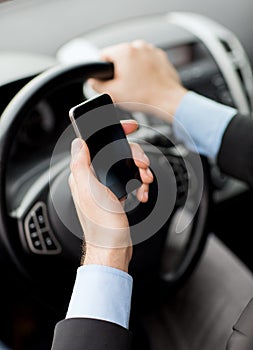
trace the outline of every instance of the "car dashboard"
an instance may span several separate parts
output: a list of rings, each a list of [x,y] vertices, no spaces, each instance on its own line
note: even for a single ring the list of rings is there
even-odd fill
[[[210,49],[203,40],[187,29],[176,23],[167,16],[150,16],[113,24],[86,34],[67,43],[57,52],[56,58],[36,55],[29,55],[25,59],[22,54],[0,54],[1,69],[3,73],[0,89],[1,95],[0,114],[8,103],[23,86],[38,73],[52,66],[59,64],[71,64],[79,60],[87,60],[87,56],[95,60],[90,51],[125,41],[129,41],[140,38],[150,42],[166,51],[169,59],[178,71],[183,85],[187,88],[219,102],[230,106],[245,109],[243,105],[247,102],[248,110],[251,111],[251,102],[247,88],[250,84],[244,81],[245,74],[235,65],[235,72],[242,85],[246,102],[235,98],[223,73],[222,68],[218,63]],[[66,88],[47,96],[34,107],[27,116],[23,126],[18,135],[15,147],[12,151],[12,159],[10,163],[10,183],[11,181],[11,164],[15,172],[19,169],[21,175],[24,162],[31,162],[31,168],[36,168],[45,160],[49,158],[55,143],[59,136],[69,123],[68,112],[73,105],[79,103],[92,94],[86,86],[83,90],[85,94],[80,94],[79,86],[74,86],[70,89]],[[225,177],[213,163],[212,165],[212,179],[214,187],[214,197],[216,201],[231,197],[239,192],[244,192],[247,188],[243,183]],[[134,118],[142,125],[150,127],[158,132],[169,136],[173,139],[172,130],[168,124],[152,116],[137,112],[130,115],[128,112],[120,111],[122,119]],[[147,128],[140,128],[137,136],[152,142],[156,134]],[[222,45],[230,60],[235,60],[228,40],[220,39]],[[22,62],[22,58],[26,63],[18,70],[13,72],[13,63]],[[30,62],[29,68],[26,61]],[[22,152],[26,157],[21,156]],[[245,66],[249,63],[245,61]]]

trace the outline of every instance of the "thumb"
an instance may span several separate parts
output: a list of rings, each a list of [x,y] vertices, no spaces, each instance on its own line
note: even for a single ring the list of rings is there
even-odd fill
[[[89,150],[86,143],[82,140],[82,139],[78,138],[72,142],[71,149],[71,171],[75,180],[78,182],[78,180],[85,181],[83,180],[89,176],[91,170],[90,168],[91,162]]]
[[[89,78],[87,82],[96,92],[100,93],[104,93],[106,92],[111,95],[111,91],[110,93],[111,89],[112,91],[111,86],[112,80],[100,80],[92,78]],[[113,96],[111,96],[112,98],[113,100]]]

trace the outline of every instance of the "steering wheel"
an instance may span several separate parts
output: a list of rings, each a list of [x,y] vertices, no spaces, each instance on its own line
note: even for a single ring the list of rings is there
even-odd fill
[[[98,62],[87,64],[82,64],[71,66],[58,66],[39,75],[33,79],[17,94],[4,111],[0,123],[0,238],[15,265],[26,276],[32,280],[36,280],[46,284],[50,282],[55,286],[56,280],[61,282],[69,274],[72,283],[75,268],[77,267],[81,251],[81,229],[78,222],[67,181],[69,173],[68,166],[69,159],[65,151],[64,156],[56,157],[53,163],[47,163],[28,179],[25,191],[17,189],[16,196],[22,197],[17,208],[10,213],[9,204],[13,199],[9,198],[8,178],[9,160],[15,142],[15,138],[23,123],[26,115],[40,100],[57,89],[61,89],[76,83],[80,83],[80,88],[88,78],[109,79],[113,77],[113,64]],[[169,286],[175,286],[186,278],[195,265],[202,251],[206,238],[206,227],[210,199],[209,182],[209,169],[206,160],[202,158],[203,184],[196,213],[192,221],[190,231],[173,268],[169,271],[165,268],[161,271],[161,259],[164,254],[165,245],[170,241],[171,223],[179,208],[184,206],[185,198],[175,195],[175,208],[170,210],[164,206],[160,215],[167,215],[166,219],[154,234],[136,245],[133,260],[130,268],[133,274],[150,280],[154,276]],[[191,164],[191,169],[194,169],[195,155],[188,152],[184,160],[174,147],[167,149],[160,150],[157,154],[152,147],[144,142],[143,147],[150,159],[152,169],[158,169],[159,174],[155,174],[155,180],[150,189],[150,199],[148,204],[139,204],[134,210],[130,210],[129,215],[130,224],[137,224],[149,217],[157,204],[158,193],[166,193],[169,198],[171,191],[166,192],[165,188],[178,187],[186,168],[185,159]],[[63,216],[75,227],[79,234],[73,235],[67,224],[62,222],[60,213],[55,206],[55,202],[60,203]],[[164,191],[159,188],[159,176],[163,177],[165,185]],[[56,275],[57,268],[64,266],[64,277]],[[74,137],[74,133],[70,131],[67,146]],[[167,159],[170,167],[166,167],[163,163],[163,159]],[[20,175],[16,173],[15,176],[17,181]],[[179,177],[175,179],[175,172]]]

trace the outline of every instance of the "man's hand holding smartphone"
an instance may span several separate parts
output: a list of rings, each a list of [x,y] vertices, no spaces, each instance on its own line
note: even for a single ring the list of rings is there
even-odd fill
[[[72,108],[69,113],[71,121],[77,136],[85,140],[89,149],[92,165],[99,181],[111,189],[112,192],[120,199],[125,197],[130,193],[139,188],[141,184],[140,172],[133,159],[131,150],[118,116],[118,112],[114,106],[111,97],[107,94],[101,94],[82,103]]]
[[[104,265],[120,269],[124,271],[128,271],[128,266],[132,256],[132,251],[131,240],[128,221],[123,206],[123,202],[119,200],[112,191],[98,180],[92,168],[90,153],[86,143],[80,139],[75,139],[72,144],[71,174],[69,180],[70,187],[80,222],[84,231],[86,244],[85,247],[85,254],[83,258],[83,264],[97,264]],[[149,185],[153,180],[153,176],[149,168],[149,160],[139,145],[135,144],[131,144],[130,146],[135,164],[139,170],[142,184],[136,191],[137,197],[142,203],[148,201],[148,193]],[[131,120],[122,122],[122,126],[125,133],[129,134],[133,132],[138,128],[138,124],[134,121]]]

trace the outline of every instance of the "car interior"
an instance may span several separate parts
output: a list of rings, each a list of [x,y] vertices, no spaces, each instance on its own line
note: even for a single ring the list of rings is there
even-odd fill
[[[253,57],[252,24],[253,4],[250,0],[206,0],[156,0],[102,1],[96,0],[11,0],[0,2],[0,255],[1,286],[0,291],[0,341],[5,349],[22,350],[46,350],[51,348],[55,324],[65,317],[81,255],[82,243],[82,230],[77,218],[68,183],[71,140],[75,137],[69,119],[69,109],[96,94],[86,82],[89,78],[108,79],[113,78],[113,65],[101,61],[99,53],[105,47],[138,39],[144,40],[164,50],[177,70],[183,84],[186,88],[223,104],[237,108],[244,115],[253,115],[253,78],[252,71]],[[128,195],[128,221],[136,227],[134,253],[129,270],[134,280],[130,326],[133,331],[133,349],[209,350],[224,350],[234,324],[253,294],[253,258],[251,246],[251,218],[252,189],[245,183],[223,174],[213,160],[197,155],[175,139],[171,126],[150,113],[130,112],[117,105],[121,119],[136,119],[140,128],[131,136],[140,143],[150,160],[155,179],[150,188],[150,198],[147,204],[137,203],[134,195]],[[152,213],[158,210],[161,219],[152,235],[143,238],[140,222],[152,218]],[[162,192],[159,186],[158,178],[162,179]],[[173,209],[170,203],[174,195]]]

